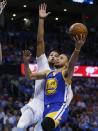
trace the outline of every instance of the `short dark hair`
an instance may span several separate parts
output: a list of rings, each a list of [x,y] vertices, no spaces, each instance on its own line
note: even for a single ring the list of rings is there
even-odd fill
[[[70,56],[64,53],[60,53],[66,55],[69,62]]]
[[[60,56],[60,51],[56,49],[51,49],[47,54],[47,56],[49,56],[51,52],[57,52]]]

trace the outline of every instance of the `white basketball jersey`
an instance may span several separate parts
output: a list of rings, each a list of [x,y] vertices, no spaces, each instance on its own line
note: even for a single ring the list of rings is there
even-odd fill
[[[42,101],[44,101],[44,86],[45,82],[44,81],[46,80],[43,79],[41,80],[36,80],[35,83],[35,87],[34,98],[38,99]],[[37,58],[38,70],[38,72],[46,70],[50,70],[50,67],[49,67],[47,59],[45,54],[42,54],[41,56]]]

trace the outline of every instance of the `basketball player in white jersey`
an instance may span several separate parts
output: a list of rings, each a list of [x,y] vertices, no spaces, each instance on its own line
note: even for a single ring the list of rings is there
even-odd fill
[[[37,123],[36,127],[35,125],[35,130],[33,131],[42,131],[41,127],[40,122],[41,121],[44,109],[44,105],[43,101],[44,103],[43,97],[44,99],[44,93],[42,88],[44,83],[44,80],[37,80],[35,84],[35,89],[34,98],[30,100],[30,101],[27,105],[22,108],[22,115],[18,123],[17,128],[18,126],[18,131],[25,131],[28,126],[32,124],[36,124]],[[48,63],[49,61],[49,65],[50,63],[52,67],[53,67],[55,60],[58,56],[58,53],[55,51],[53,51],[50,53],[48,61],[47,60],[45,53],[44,40],[44,19],[51,13],[46,13],[46,6],[45,4],[41,4],[41,6],[39,8],[39,23],[38,28],[37,45],[37,57],[38,71],[42,71],[46,69],[50,69]],[[27,51],[26,50],[23,54],[24,56],[25,72],[28,78],[30,77],[31,72],[28,65],[30,57],[30,53]],[[70,102],[73,96],[73,94],[71,88],[69,88],[69,95],[68,93],[70,100]]]

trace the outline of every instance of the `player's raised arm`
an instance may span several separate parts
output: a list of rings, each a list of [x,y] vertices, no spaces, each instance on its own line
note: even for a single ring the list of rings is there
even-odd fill
[[[2,61],[2,54],[1,43],[0,44],[0,65]]]
[[[44,3],[40,5],[39,8],[39,19],[38,28],[37,41],[37,57],[38,57],[45,53],[45,49],[44,40],[44,20],[50,13],[51,12],[46,13],[47,5]]]
[[[29,50],[25,50],[24,52],[23,50],[23,59],[24,63],[25,75],[28,79],[39,80],[40,79],[44,79],[46,76],[47,71],[48,73],[48,70],[46,70],[43,72],[38,72],[40,73],[36,72],[32,73],[29,67],[29,62],[31,58],[31,52]]]
[[[36,72],[31,74],[30,79],[37,80],[38,80],[46,78],[46,75],[48,71],[47,70],[43,72]]]
[[[83,34],[79,35],[82,37],[78,37],[77,35],[74,37],[73,38],[75,42],[75,49],[71,56],[69,61],[68,74],[68,78],[71,79],[73,75],[74,69],[74,67],[78,59],[81,48],[84,44],[86,40],[86,39],[85,35],[81,35]]]
[[[23,50],[23,55],[24,67],[26,79],[27,77],[29,80],[32,73],[29,67],[29,62],[31,58],[31,52],[29,50],[25,50],[24,52]]]

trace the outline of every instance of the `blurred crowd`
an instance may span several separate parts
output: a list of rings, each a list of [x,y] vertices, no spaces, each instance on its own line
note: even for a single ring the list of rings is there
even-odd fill
[[[0,77],[0,131],[12,131],[10,130],[14,131],[15,128],[21,114],[20,109],[20,108],[24,106],[23,105],[27,103],[30,97],[34,97],[31,95],[33,95],[34,89],[34,81],[30,81],[26,80],[24,77],[20,77],[18,78],[17,76],[5,75],[4,75]]]
[[[32,61],[35,61],[36,50],[37,40],[36,40],[37,35],[37,31],[28,31],[22,30],[24,31],[12,30],[8,30],[3,32],[3,30],[0,34],[0,40],[2,44],[3,54],[3,63],[7,63],[18,64],[22,62],[22,52],[24,49],[28,49],[32,52],[33,56]],[[59,26],[56,27],[58,28],[52,27],[54,28],[50,30],[47,26],[45,36],[46,54],[48,55],[50,50],[55,49],[59,50],[61,52],[66,53],[69,57],[74,49],[74,43],[69,36],[66,31],[67,30],[68,30],[66,26],[65,27]],[[92,65],[98,65],[97,57],[98,55],[98,49],[97,51],[98,45],[98,32],[96,31],[89,31],[89,36],[88,34],[87,40],[84,46],[81,51],[80,57],[78,62],[81,64]],[[92,60],[93,58],[93,62]]]
[[[78,129],[80,131],[86,131],[88,130],[93,131],[97,131],[98,129],[98,105],[97,101],[98,97],[98,78],[96,79],[88,78],[84,78],[78,79],[80,78],[75,78],[73,81],[74,98],[71,103],[70,108],[70,113],[68,123],[72,128],[75,131]]]
[[[63,125],[61,125],[62,129],[62,131],[98,131],[98,101],[97,103],[98,97],[98,78],[73,78],[72,88],[74,92],[74,97],[70,105],[70,111],[69,116],[67,122],[63,123]],[[0,77],[0,131],[15,131],[16,129],[17,121],[18,121],[21,114],[20,109],[25,104],[28,102],[30,97],[33,97],[31,92],[35,91],[34,90],[34,82],[30,81],[29,82],[23,77],[17,77],[8,75],[4,75]],[[22,88],[22,89],[20,88],[21,86]],[[27,89],[26,91],[24,90]],[[31,127],[30,130],[31,131]]]

